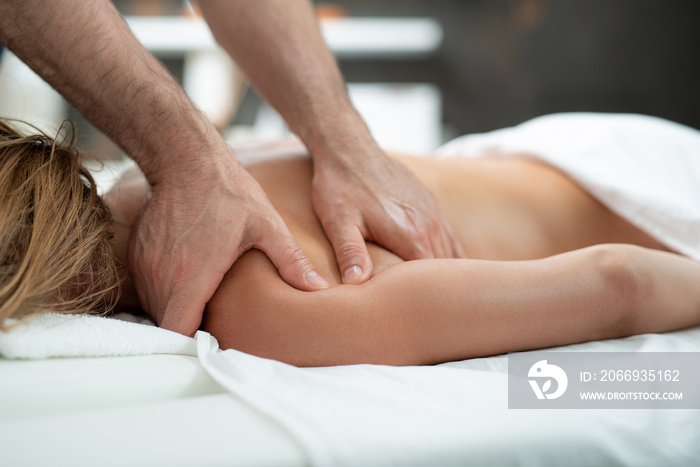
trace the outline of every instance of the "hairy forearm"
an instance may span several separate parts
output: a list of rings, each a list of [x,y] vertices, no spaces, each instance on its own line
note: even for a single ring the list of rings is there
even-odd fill
[[[306,0],[259,0],[252,2],[245,0],[200,0],[200,7],[217,40],[231,55],[247,75],[256,89],[276,108],[313,153],[323,154],[327,146],[374,144],[369,132],[349,100],[345,84],[334,58],[323,40],[310,2]]]
[[[184,162],[187,155],[204,149],[213,150],[206,145],[224,145],[217,141],[216,130],[191,103],[177,83],[154,57],[138,42],[111,3],[105,0],[87,0],[78,2],[71,0],[2,0],[0,4],[0,39],[20,58],[48,82],[91,121],[117,143],[123,150],[137,161],[152,182],[158,182],[164,172]]]

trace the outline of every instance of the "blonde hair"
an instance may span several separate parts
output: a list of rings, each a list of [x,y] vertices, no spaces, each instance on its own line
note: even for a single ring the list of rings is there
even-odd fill
[[[118,266],[109,242],[112,237],[112,213],[97,193],[94,179],[83,166],[81,153],[74,147],[75,131],[71,122],[63,124],[58,134],[64,133],[63,138],[52,139],[35,128],[37,134],[24,134],[0,119],[0,247],[0,330],[8,329],[5,318],[24,318],[46,312],[107,314],[115,305],[119,295],[120,277]]]

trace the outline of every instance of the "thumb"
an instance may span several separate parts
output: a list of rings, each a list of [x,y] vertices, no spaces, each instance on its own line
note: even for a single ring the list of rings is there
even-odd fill
[[[336,224],[328,234],[330,240],[333,246],[342,278],[344,284],[361,284],[368,280],[371,276],[373,271],[373,266],[366,245],[364,237],[359,228],[350,228]]]
[[[314,269],[312,263],[285,227],[279,230],[275,235],[267,235],[254,245],[264,252],[272,262],[285,282],[300,290],[311,291],[328,288],[328,284]]]

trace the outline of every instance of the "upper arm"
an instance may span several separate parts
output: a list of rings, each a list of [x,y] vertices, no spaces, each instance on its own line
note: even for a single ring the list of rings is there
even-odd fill
[[[608,250],[594,247],[541,260],[513,262],[466,260],[423,260],[396,264],[362,285],[339,286],[316,292],[299,291],[286,284],[263,253],[252,251],[243,256],[229,273],[205,311],[203,327],[218,339],[222,348],[231,348],[301,366],[317,366],[362,363],[374,363],[400,365],[433,363],[626,335],[625,318],[631,301],[616,284],[625,282],[609,280],[611,272],[600,267],[601,255],[610,255]],[[624,265],[613,272],[634,278]]]
[[[283,281],[269,259],[259,250],[251,250],[241,257],[225,277],[221,285],[205,310],[202,328],[216,337],[222,348],[233,348],[264,357],[280,360],[300,366],[317,366],[367,361],[381,352],[377,345],[377,338],[381,333],[390,334],[380,324],[377,312],[380,305],[369,287],[341,285],[313,293],[296,290]]]

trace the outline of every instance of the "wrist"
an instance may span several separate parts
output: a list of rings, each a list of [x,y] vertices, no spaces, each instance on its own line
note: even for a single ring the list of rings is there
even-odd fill
[[[299,135],[312,156],[315,163],[334,162],[346,162],[350,163],[360,158],[369,158],[379,155],[381,151],[364,121],[354,108],[345,112],[338,112],[326,119],[319,120],[317,124],[309,126],[308,131]]]
[[[172,182],[181,179],[191,179],[200,175],[205,178],[221,171],[222,165],[229,165],[236,160],[215,127],[202,116],[205,121],[199,121],[195,118],[180,121],[177,125],[165,123],[159,126],[164,131],[157,131],[157,138],[141,139],[134,157],[151,185],[156,185],[165,181]]]

